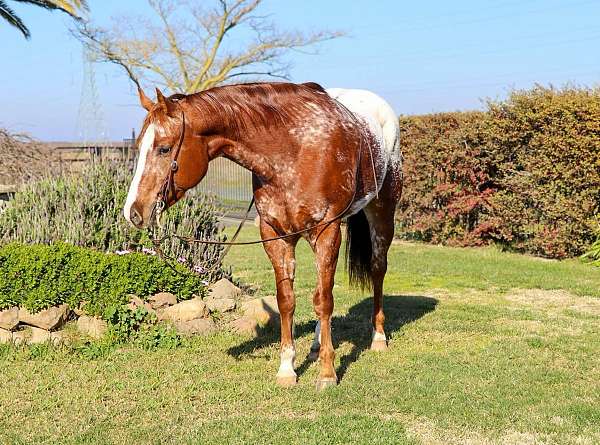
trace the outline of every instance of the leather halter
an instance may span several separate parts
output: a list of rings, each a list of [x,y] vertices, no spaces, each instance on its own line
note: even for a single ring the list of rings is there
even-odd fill
[[[166,208],[169,195],[175,196],[178,188],[174,177],[179,168],[177,160],[184,140],[186,123],[185,118],[185,114],[182,107],[180,105],[182,123],[180,135],[178,142],[174,150],[170,165],[169,171],[157,195],[155,206],[155,214],[156,222],[159,223],[160,215],[162,211]]]

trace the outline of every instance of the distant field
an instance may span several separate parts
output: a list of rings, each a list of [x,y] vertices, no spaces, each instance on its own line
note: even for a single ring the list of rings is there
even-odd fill
[[[386,310],[390,349],[384,353],[369,352],[371,299],[363,293],[348,288],[343,266],[338,266],[333,331],[340,384],[320,394],[313,389],[318,367],[306,360],[315,323],[310,299],[315,281],[313,256],[304,242],[298,248],[296,333],[297,337],[299,385],[291,390],[280,389],[273,383],[278,364],[278,334],[267,330],[258,339],[223,333],[193,340],[178,349],[149,352],[129,347],[89,361],[46,346],[21,350],[0,347],[0,443],[83,443],[313,444],[598,444],[600,438],[600,271],[573,261],[557,262],[504,253],[491,249],[457,249],[405,243],[393,244],[386,286]],[[227,260],[239,280],[255,286],[259,295],[274,294],[272,270],[261,246],[233,247]],[[259,236],[255,227],[246,227],[240,239],[254,239]]]

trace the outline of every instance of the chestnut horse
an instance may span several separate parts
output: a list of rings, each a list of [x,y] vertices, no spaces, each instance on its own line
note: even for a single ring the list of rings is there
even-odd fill
[[[154,104],[140,89],[140,102],[148,112],[138,139],[139,158],[124,210],[125,217],[138,228],[147,227],[155,223],[157,213],[178,201],[205,176],[211,160],[222,155],[252,172],[254,196],[260,219],[260,232],[262,240],[283,237],[263,243],[265,250],[274,268],[281,327],[280,367],[276,377],[279,384],[285,386],[295,385],[297,378],[294,368],[295,350],[293,335],[295,256],[295,246],[301,237],[307,240],[316,256],[317,284],[313,299],[314,307],[318,320],[312,351],[320,360],[320,371],[317,383],[318,390],[337,383],[331,329],[334,278],[341,241],[341,217],[347,218],[347,264],[351,282],[373,290],[374,298],[372,350],[386,350],[382,286],[387,267],[387,254],[394,232],[394,212],[401,193],[402,181],[397,118],[385,101],[372,93],[358,90],[331,90],[329,94],[317,84],[257,83],[218,87],[195,94],[166,97],[157,89],[157,100]]]

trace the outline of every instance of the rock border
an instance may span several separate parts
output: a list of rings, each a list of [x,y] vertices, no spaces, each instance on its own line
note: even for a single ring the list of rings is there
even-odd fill
[[[198,296],[179,302],[173,294],[166,292],[160,292],[145,299],[132,295],[127,306],[134,311],[141,306],[151,313],[155,314],[158,321],[172,324],[178,334],[185,336],[205,335],[221,330],[227,330],[246,335],[257,335],[261,328],[268,325],[275,325],[279,320],[276,298],[272,296],[257,298],[250,297],[225,277],[209,286],[207,297],[203,299]],[[25,344],[51,343],[55,345],[64,343],[68,337],[64,331],[66,321],[75,320],[74,324],[78,332],[94,339],[101,339],[108,330],[107,322],[99,318],[85,314],[85,308],[71,309],[66,303],[34,313],[19,307],[13,307],[0,311],[0,344],[12,343],[16,345]]]

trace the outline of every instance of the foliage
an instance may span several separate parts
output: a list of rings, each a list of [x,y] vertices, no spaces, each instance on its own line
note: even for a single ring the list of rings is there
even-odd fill
[[[27,245],[13,243],[0,247],[0,309],[15,306],[23,306],[34,311],[64,303],[72,307],[84,305],[87,313],[114,318],[118,307],[127,302],[129,295],[147,296],[162,291],[172,292],[180,299],[188,299],[194,294],[202,296],[205,292],[205,282],[201,276],[190,271],[182,265],[174,265],[175,271],[166,266],[156,257],[139,253],[125,255],[107,254],[63,243],[58,243],[51,245]]]
[[[124,306],[112,306],[105,309],[104,318],[109,322],[108,339],[109,344],[119,344],[128,342],[132,342],[140,346],[145,349],[154,349],[160,347],[171,349],[175,348],[181,343],[181,339],[172,326],[156,323],[156,315],[147,311],[145,307],[140,307],[133,310]]]
[[[146,232],[132,228],[122,215],[122,211],[131,177],[130,166],[122,162],[107,161],[91,164],[79,175],[59,175],[25,185],[0,215],[0,242],[43,243],[65,242],[109,252],[122,251],[138,251],[150,247],[150,240]],[[190,192],[187,197],[169,210],[163,217],[166,230],[197,238],[220,239],[217,212],[214,201],[197,192]],[[216,245],[189,244],[177,239],[169,239],[162,244],[164,253],[191,268],[212,270],[209,280],[219,277],[221,272],[217,263],[223,247]]]
[[[582,255],[582,259],[589,262],[594,265],[600,267],[600,232],[599,230],[596,241],[592,244],[590,248],[586,253]]]
[[[296,32],[279,32],[266,15],[260,15],[259,11],[262,0],[223,0],[208,2],[213,4],[208,7],[204,1],[202,6],[179,0],[147,0],[154,15],[151,20],[144,18],[121,17],[114,20],[110,29],[101,28],[89,22],[82,22],[72,33],[101,61],[115,64],[124,69],[130,80],[140,87],[142,83],[153,86],[162,85],[172,92],[189,94],[204,90],[223,83],[259,77],[286,77],[290,65],[283,59],[287,51],[309,48],[320,42],[338,37],[342,33],[322,31],[306,35]],[[236,42],[236,49],[231,48],[226,42],[232,38]]]
[[[499,193],[493,197],[494,216],[499,223],[493,237],[519,250],[550,257],[560,258],[581,255],[594,240],[600,206],[600,88],[590,89],[570,87],[561,90],[537,87],[532,90],[513,93],[506,102],[489,103],[489,148],[499,155]]]
[[[582,254],[595,239],[594,235],[600,203],[600,89],[587,89],[572,87],[557,89],[538,86],[529,91],[514,91],[505,102],[488,102],[488,111],[479,113],[449,113],[401,118],[404,164],[405,187],[398,215],[398,228],[404,238],[461,245],[476,245],[497,242],[511,249],[554,258],[572,257]]]
[[[81,13],[87,11],[88,7],[86,0],[14,0],[17,2],[29,4],[51,10],[59,10],[66,13],[77,20],[81,19]],[[8,5],[6,0],[0,0],[0,16],[7,22],[18,29],[22,33],[25,38],[30,38],[30,31],[21,19]]]
[[[435,243],[445,242],[460,245],[480,245],[486,228],[482,223],[483,215],[489,214],[489,199],[495,190],[492,179],[496,172],[494,156],[485,149],[485,114],[477,112],[463,113],[443,113],[421,116],[400,118],[403,145],[404,167],[404,188],[398,212],[399,229],[404,237]]]

